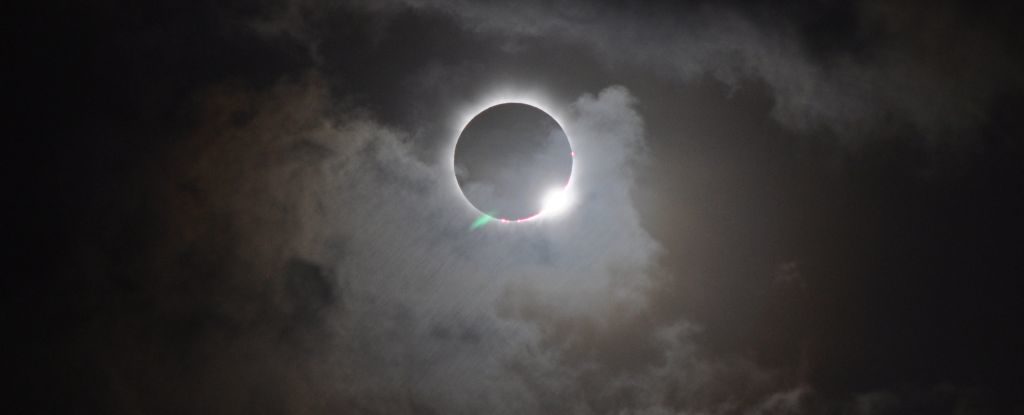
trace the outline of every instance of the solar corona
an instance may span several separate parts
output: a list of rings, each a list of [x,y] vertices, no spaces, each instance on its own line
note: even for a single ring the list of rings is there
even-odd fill
[[[568,136],[554,116],[535,105],[518,101],[507,101],[484,106],[482,110],[476,111],[462,127],[454,146],[453,169],[459,189],[466,200],[478,213],[478,218],[470,227],[474,229],[492,222],[507,224],[521,223],[556,217],[568,211],[575,201],[570,188],[575,158]]]

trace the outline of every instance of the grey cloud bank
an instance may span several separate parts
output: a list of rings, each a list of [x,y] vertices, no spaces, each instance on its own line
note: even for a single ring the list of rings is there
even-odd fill
[[[1006,24],[959,18],[957,5],[942,1],[926,14],[911,6],[864,2],[847,7],[857,23],[845,36],[867,38],[878,47],[870,53],[843,49],[824,55],[819,54],[799,30],[801,23],[765,12],[747,14],[728,4],[717,7],[707,4],[629,8],[582,2],[561,2],[554,6],[531,2],[511,4],[437,1],[355,2],[379,13],[397,13],[404,9],[438,12],[454,16],[468,30],[507,37],[512,42],[536,39],[589,49],[607,65],[625,65],[645,68],[664,77],[686,82],[708,74],[730,85],[750,78],[768,83],[775,99],[772,116],[791,128],[804,131],[826,128],[847,140],[856,140],[897,126],[923,132],[933,140],[947,140],[986,122],[986,111],[1007,88],[1018,90],[1023,86],[1020,63],[1013,60],[1013,45],[1001,40],[999,30]]]
[[[22,107],[9,171],[15,249],[4,303],[14,336],[11,371],[29,391],[17,394],[45,413],[548,413],[552,414],[1013,413],[1019,409],[1021,285],[1015,276],[1023,203],[1020,45],[1007,4],[942,2],[925,5],[804,1],[795,3],[469,2],[415,1],[330,3],[313,0],[215,4],[179,2],[40,5],[45,13],[16,25],[39,44],[14,54],[12,92]],[[492,223],[472,230],[478,214],[459,194],[450,151],[467,114],[499,96],[534,99],[562,123],[576,151],[575,205],[567,215],[519,225]]]

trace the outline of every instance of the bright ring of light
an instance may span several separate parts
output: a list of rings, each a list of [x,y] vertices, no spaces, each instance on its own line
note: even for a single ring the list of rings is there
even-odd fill
[[[450,176],[458,193],[473,212],[481,216],[489,216],[478,210],[466,197],[459,186],[455,173],[455,147],[463,131],[472,119],[485,110],[497,105],[509,103],[517,103],[532,106],[546,113],[553,118],[565,134],[571,151],[572,161],[569,178],[564,187],[551,189],[543,197],[541,211],[532,216],[519,219],[496,219],[497,223],[521,223],[560,216],[570,209],[574,202],[575,198],[572,190],[577,166],[576,154],[572,143],[572,133],[560,119],[564,119],[559,112],[551,110],[552,106],[543,94],[520,91],[507,90],[495,93],[477,102],[464,107],[456,121],[455,134],[448,152],[449,156]]]

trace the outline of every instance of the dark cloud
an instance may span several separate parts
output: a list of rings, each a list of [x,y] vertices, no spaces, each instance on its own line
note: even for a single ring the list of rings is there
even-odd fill
[[[604,65],[637,66],[668,79],[688,81],[708,74],[731,86],[745,79],[763,80],[773,92],[772,116],[791,127],[803,130],[825,128],[848,138],[877,133],[879,128],[896,126],[920,130],[936,139],[984,123],[987,110],[1004,88],[1021,89],[1020,65],[1014,52],[1016,44],[1005,35],[1013,26],[997,16],[1002,7],[982,7],[971,15],[964,6],[946,2],[928,8],[867,2],[845,6],[813,1],[789,6],[763,4],[750,6],[701,4],[651,7],[560,2],[555,6],[537,3],[507,5],[487,2],[411,1],[385,6],[375,3],[366,4],[371,10],[393,12],[401,6],[454,16],[466,30],[485,35],[499,35],[511,43],[556,42],[567,48],[586,48]]]
[[[613,413],[619,414],[1010,413],[1021,409],[1018,266],[1022,178],[1020,44],[1009,8],[1001,3],[959,4],[696,2],[686,4],[441,2],[426,1],[326,3],[313,1],[206,4],[174,2],[45,6],[26,14],[15,30],[33,42],[15,51],[14,94],[23,97],[9,191],[17,250],[3,297],[17,338],[12,372],[24,379],[25,399],[41,412],[160,413]],[[502,96],[538,100],[563,124],[577,154],[576,206],[569,216],[535,225],[470,229],[476,214],[459,195],[450,158],[460,121]]]

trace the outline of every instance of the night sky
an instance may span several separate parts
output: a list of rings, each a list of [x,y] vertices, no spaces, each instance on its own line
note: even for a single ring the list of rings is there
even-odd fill
[[[18,413],[187,414],[1024,414],[1024,36],[1017,2],[743,1],[714,2],[353,0],[177,1],[98,1],[21,6],[8,12],[4,91],[9,103],[4,170],[9,265],[3,279],[4,367]],[[484,223],[459,189],[452,160],[457,136],[470,118],[493,103],[533,102],[560,123],[573,146],[573,205],[559,216],[526,223]]]

